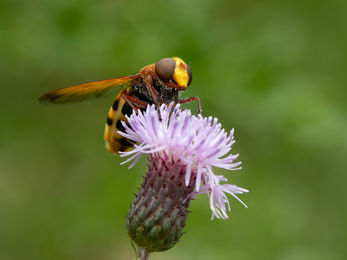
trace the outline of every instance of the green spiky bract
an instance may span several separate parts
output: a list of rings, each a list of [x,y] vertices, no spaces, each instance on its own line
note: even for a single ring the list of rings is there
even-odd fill
[[[127,216],[127,231],[131,238],[139,247],[144,249],[148,252],[158,252],[165,251],[173,247],[181,238],[188,214],[188,207],[191,199],[188,195],[194,190],[196,176],[195,174],[187,187],[185,184],[186,165],[177,160],[175,161],[162,152],[160,156],[153,154],[151,156],[149,168],[138,194],[132,203]]]

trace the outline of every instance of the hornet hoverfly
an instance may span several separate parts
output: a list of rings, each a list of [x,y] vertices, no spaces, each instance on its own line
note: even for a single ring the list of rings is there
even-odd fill
[[[149,105],[154,104],[157,108],[164,104],[168,104],[172,102],[182,104],[194,101],[198,101],[198,113],[201,114],[201,105],[199,97],[179,98],[180,93],[186,90],[192,81],[192,73],[190,67],[180,58],[174,57],[172,58],[165,58],[160,60],[155,64],[148,65],[134,75],[121,77],[86,83],[70,87],[59,89],[48,93],[39,98],[39,103],[49,103],[57,104],[87,100],[93,98],[97,98],[105,94],[113,93],[114,89],[120,87],[124,88],[118,95],[109,111],[106,123],[104,138],[106,142],[106,148],[112,153],[117,154],[120,152],[130,150],[134,145],[134,143],[120,135],[118,131],[125,131],[121,121],[127,122],[125,115],[131,116],[132,110],[138,111],[138,109],[143,110]]]

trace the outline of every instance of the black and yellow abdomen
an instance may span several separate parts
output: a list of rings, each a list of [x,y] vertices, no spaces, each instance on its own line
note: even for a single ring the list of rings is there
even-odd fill
[[[132,110],[131,106],[126,102],[122,96],[122,94],[128,95],[128,89],[125,89],[118,95],[109,111],[106,123],[104,138],[106,142],[106,147],[108,151],[115,154],[119,154],[119,152],[126,151],[132,148],[134,145],[118,133],[118,131],[124,132],[125,130],[121,122],[127,122],[125,115],[131,116]]]

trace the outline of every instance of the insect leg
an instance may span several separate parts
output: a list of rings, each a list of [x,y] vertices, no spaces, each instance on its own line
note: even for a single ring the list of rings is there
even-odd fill
[[[153,101],[153,103],[154,103],[156,107],[160,107],[158,99],[159,95],[155,89],[154,89],[152,85],[153,85],[153,81],[151,76],[149,76],[151,75],[147,76],[145,82],[146,82],[146,86],[152,97]]]
[[[146,108],[148,104],[149,103],[147,103],[143,101],[138,100],[138,99],[125,94],[122,94],[122,96],[126,102],[130,105],[133,110],[137,112],[138,107],[142,108]]]
[[[193,102],[191,101],[198,101],[198,114],[201,114],[202,110],[201,107],[201,103],[199,97],[195,96],[196,97],[191,97],[179,99],[178,98],[177,103],[181,104]]]

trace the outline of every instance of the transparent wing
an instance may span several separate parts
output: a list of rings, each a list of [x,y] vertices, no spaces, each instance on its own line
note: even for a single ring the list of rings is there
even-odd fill
[[[70,87],[59,89],[48,93],[39,98],[39,104],[60,104],[64,103],[71,102],[81,101],[89,99],[97,98],[107,93],[108,94],[118,93],[121,90],[115,87],[128,87],[133,82],[137,75],[133,76],[128,76],[110,79],[92,82],[82,84]]]

